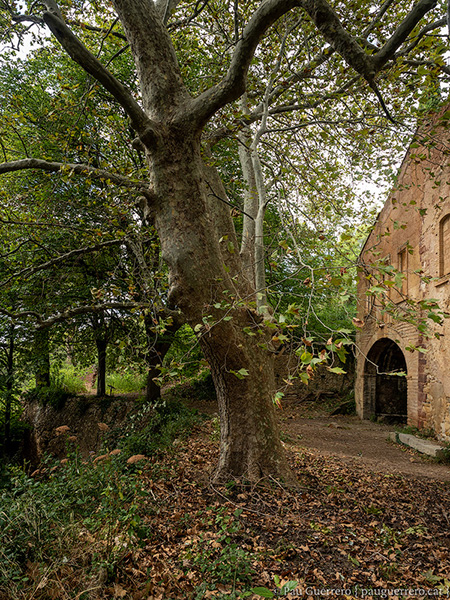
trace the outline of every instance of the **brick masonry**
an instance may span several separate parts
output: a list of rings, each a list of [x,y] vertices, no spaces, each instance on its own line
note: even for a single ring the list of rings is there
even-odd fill
[[[377,412],[377,397],[383,384],[381,373],[391,361],[394,366],[404,359],[406,366],[407,392],[407,421],[410,425],[433,430],[439,439],[450,441],[450,318],[444,318],[442,325],[427,319],[428,330],[422,334],[409,320],[408,312],[414,310],[418,318],[427,318],[428,309],[418,310],[418,303],[435,298],[441,311],[450,315],[450,107],[446,106],[432,116],[419,130],[405,157],[399,173],[397,183],[379,214],[373,230],[367,239],[360,257],[360,268],[358,282],[358,316],[364,323],[357,336],[357,361],[355,394],[358,413],[362,418],[369,418]],[[370,295],[370,288],[376,285],[385,289],[385,300],[390,306],[388,313],[383,310],[383,298]],[[394,268],[405,277],[393,287],[395,273],[381,272],[377,267],[380,263]],[[423,347],[427,352],[411,351],[413,347]]]

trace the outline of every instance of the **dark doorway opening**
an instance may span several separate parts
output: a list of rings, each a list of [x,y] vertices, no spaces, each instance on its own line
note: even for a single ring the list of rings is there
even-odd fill
[[[406,376],[407,370],[406,361],[402,351],[396,343],[386,337],[375,343],[370,350],[365,361],[364,382],[364,403],[363,418],[369,418],[374,417],[387,422],[407,423],[407,381]]]

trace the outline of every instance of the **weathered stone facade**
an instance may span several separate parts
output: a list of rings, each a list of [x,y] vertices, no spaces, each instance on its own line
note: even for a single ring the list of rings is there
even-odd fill
[[[379,215],[373,230],[366,242],[360,257],[361,267],[358,286],[358,318],[364,322],[357,336],[357,372],[355,393],[358,413],[363,419],[380,416],[406,421],[409,425],[433,430],[440,440],[450,440],[450,319],[444,319],[442,324],[427,320],[430,336],[425,335],[413,324],[408,322],[407,312],[420,302],[436,298],[442,312],[450,312],[450,113],[448,105],[432,117],[418,132],[403,161],[395,188],[391,193]],[[373,286],[384,290],[393,310],[404,317],[399,319],[383,309],[380,297],[372,294]],[[423,305],[420,316],[426,318],[430,311]],[[406,377],[392,374],[399,371],[406,372]],[[394,284],[396,273],[401,273],[401,279]],[[426,352],[416,351],[415,347],[425,348]],[[375,267],[381,264],[381,271]]]

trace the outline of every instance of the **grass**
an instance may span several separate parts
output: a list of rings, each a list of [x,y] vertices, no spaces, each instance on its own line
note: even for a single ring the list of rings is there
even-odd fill
[[[85,377],[88,369],[81,370],[73,365],[69,363],[64,363],[58,370],[58,371],[53,378],[62,388],[72,395],[74,395],[86,393]]]
[[[132,371],[126,371],[124,372],[114,372],[107,375],[106,382],[107,390],[111,385],[113,389],[113,394],[140,392],[146,387],[146,379],[144,374]]]

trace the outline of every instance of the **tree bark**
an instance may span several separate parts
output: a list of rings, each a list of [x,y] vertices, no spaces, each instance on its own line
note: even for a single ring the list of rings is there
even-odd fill
[[[14,367],[15,327],[14,323],[10,323],[9,332],[8,347],[6,353],[6,375],[5,398],[4,432],[4,447],[5,455],[9,453],[11,446],[11,417],[14,383]]]
[[[261,340],[258,335],[253,337],[244,332],[249,327],[257,328],[261,326],[260,317],[255,311],[242,308],[234,312],[232,321],[222,322],[212,328],[210,332],[202,337],[201,344],[205,355],[210,365],[219,405],[220,425],[220,458],[214,475],[215,481],[224,482],[234,478],[240,478],[257,481],[264,477],[271,476],[288,484],[295,484],[295,478],[289,466],[280,441],[274,406],[272,399],[275,387],[274,374],[274,355],[261,346]],[[239,373],[245,364],[246,374]]]
[[[96,337],[97,359],[98,363],[97,378],[97,397],[104,397],[106,394],[106,366],[107,344],[107,339],[102,337]]]
[[[49,329],[40,329],[35,331],[34,342],[34,350],[33,348],[35,367],[35,380],[36,388],[47,387],[50,385],[50,356],[49,333]]]
[[[146,398],[147,402],[153,403],[160,399],[161,395],[161,387],[153,380],[160,375],[160,371],[159,366],[162,365],[164,358],[171,346],[175,334],[181,326],[183,322],[174,321],[172,325],[167,325],[165,333],[155,336],[152,330],[151,316],[146,319],[146,330],[149,348],[146,358],[148,369],[147,377]]]
[[[265,330],[262,316],[257,313],[254,306],[254,293],[249,295],[248,281],[243,272],[233,272],[226,264],[227,252],[235,259],[237,252],[221,243],[208,190],[198,140],[178,133],[165,141],[166,152],[160,152],[153,162],[153,181],[156,198],[162,198],[154,208],[155,223],[160,239],[163,258],[169,266],[170,278],[170,301],[181,309],[191,327],[198,333],[200,344],[209,363],[218,397],[221,427],[220,460],[214,477],[221,481],[236,477],[257,480],[264,476],[272,476],[290,483],[294,480],[280,442],[272,398],[275,390],[273,359],[268,347],[270,336]]]

